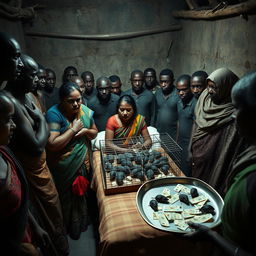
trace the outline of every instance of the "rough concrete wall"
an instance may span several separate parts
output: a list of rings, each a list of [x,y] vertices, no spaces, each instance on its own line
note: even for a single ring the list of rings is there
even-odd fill
[[[8,20],[0,17],[0,31],[3,32],[7,33],[13,36],[19,43],[23,51],[26,51],[26,49],[23,30],[21,23],[21,21],[15,20]]]
[[[174,34],[174,42],[170,57],[171,65],[174,71],[176,77],[185,73],[192,74],[194,71],[203,69],[209,73],[220,67],[227,67],[240,76],[249,71],[256,70],[256,35],[255,31],[256,23],[256,15],[249,16],[248,21],[240,17],[236,17],[213,21],[187,20],[180,20],[183,28],[182,31],[176,32]]]
[[[80,75],[84,70],[89,70],[93,72],[96,78],[103,75],[108,76],[115,74],[120,76],[126,89],[130,87],[129,80],[130,72],[135,69],[139,69],[143,70],[148,67],[154,67],[158,73],[163,68],[169,67],[166,57],[169,45],[172,38],[173,32],[166,33],[125,40],[105,41],[98,41],[58,39],[26,37],[28,53],[44,66],[53,68],[57,72],[58,86],[60,85],[62,73],[65,67],[69,65],[77,66]],[[104,1],[96,0],[80,0],[72,1],[64,0],[62,1],[40,1],[48,6],[46,10],[38,12],[38,17],[32,26],[26,26],[25,30],[30,31],[51,32],[77,34],[106,34],[122,32],[131,32],[166,26],[175,23],[170,14],[173,9],[174,2],[167,0],[132,0],[128,1],[116,0],[108,0]],[[180,1],[177,1],[176,8],[185,4]]]

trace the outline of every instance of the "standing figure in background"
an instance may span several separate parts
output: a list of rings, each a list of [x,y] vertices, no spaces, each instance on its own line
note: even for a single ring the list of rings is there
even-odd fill
[[[43,93],[44,93],[44,97],[46,109],[47,110],[52,106],[58,103],[59,101],[58,92],[58,88],[56,88],[56,76],[55,72],[51,69],[50,68],[46,68],[46,84]]]
[[[119,96],[122,96],[124,93],[121,89],[122,84],[119,76],[115,75],[113,75],[109,77],[109,79],[111,83],[111,92]]]
[[[182,172],[187,176],[191,176],[190,175],[191,170],[188,157],[189,145],[191,137],[192,129],[194,121],[194,111],[197,100],[193,95],[190,89],[190,76],[185,74],[180,76],[177,80],[176,85],[177,92],[180,98],[177,105],[178,111],[178,123],[179,121],[178,130],[178,136],[177,143],[182,147],[181,168]]]
[[[105,129],[108,118],[116,113],[117,102],[119,98],[117,95],[111,93],[111,87],[110,80],[106,77],[99,77],[96,84],[97,91],[97,95],[90,99],[88,103],[88,107],[94,111],[94,117],[95,123],[98,129],[98,131],[105,131]]]
[[[159,88],[157,80],[156,73],[155,69],[151,68],[148,68],[144,70],[145,87],[146,89],[150,91],[154,94],[156,93],[156,92]]]
[[[16,124],[17,128],[10,146],[15,155],[21,163],[24,169],[25,173],[30,189],[30,198],[33,206],[38,216],[40,224],[48,233],[52,241],[52,245],[47,250],[48,255],[66,255],[70,252],[67,239],[64,228],[63,219],[58,193],[51,175],[46,163],[46,159],[45,146],[47,142],[49,134],[48,126],[42,113],[27,94],[37,82],[38,65],[32,58],[26,55],[22,55],[22,59],[24,64],[21,74],[15,82],[7,82],[6,90],[15,107],[14,120]]]
[[[65,83],[72,80],[70,79],[74,76],[78,76],[78,72],[76,68],[77,67],[72,66],[68,66],[64,69],[62,77],[62,83]]]
[[[92,110],[82,104],[82,97],[80,89],[74,82],[67,82],[60,87],[59,91],[60,103],[50,108],[47,112],[46,117],[50,130],[50,135],[47,146],[47,162],[52,173],[59,193],[66,228],[70,237],[75,240],[79,239],[81,233],[87,229],[88,221],[88,212],[86,194],[89,185],[87,180],[89,173],[89,158],[91,140],[95,138],[97,134],[97,129],[94,123]],[[74,184],[77,177],[80,182],[80,190],[74,190]]]
[[[79,86],[82,96],[82,104],[83,104],[87,106],[87,102],[86,102],[84,97],[85,89],[85,84],[82,78],[78,76],[74,76],[70,79],[72,80],[70,81],[75,83]]]
[[[97,91],[94,86],[94,77],[93,73],[89,71],[86,71],[82,73],[81,76],[84,82],[85,86],[85,90],[83,94],[83,98],[84,98],[86,103],[88,104],[88,101],[96,95],[97,95]]]
[[[3,81],[15,80],[20,74],[23,64],[20,57],[21,55],[21,49],[19,43],[11,36],[7,34],[0,32],[0,46],[1,44],[0,51],[1,60],[0,65],[0,86],[2,85]]]
[[[206,80],[208,76],[208,74],[204,71],[197,71],[192,74],[191,81],[190,85],[191,91],[194,95],[194,96],[197,100],[201,94],[206,87],[207,86],[207,82]]]
[[[174,81],[174,76],[172,70],[168,69],[165,69],[160,72],[159,81],[161,89],[157,91],[155,95],[156,99],[156,121],[155,126],[160,133],[168,133],[176,142],[177,132],[177,126],[178,118],[177,105],[179,98],[175,87],[173,83]]]
[[[124,95],[129,95],[133,97],[135,101],[137,106],[138,114],[140,114],[145,117],[145,120],[148,126],[154,126],[155,122],[155,97],[153,93],[143,87],[144,83],[144,75],[142,71],[138,70],[134,70],[131,74],[130,79],[132,87],[132,88],[126,91]]]
[[[236,128],[233,116],[235,109],[231,101],[231,92],[232,88],[239,78],[230,70],[226,68],[219,68],[210,74],[207,80],[207,90],[204,90],[198,100],[195,110],[195,127],[193,130],[191,146],[192,160],[192,172],[190,176],[201,179],[209,184],[216,189],[219,193],[223,195],[225,187],[225,183],[229,174],[230,168],[230,164],[241,150],[243,147],[243,140],[239,135]]]

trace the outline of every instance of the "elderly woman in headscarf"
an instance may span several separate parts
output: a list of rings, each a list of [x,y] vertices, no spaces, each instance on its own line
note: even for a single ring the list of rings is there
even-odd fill
[[[222,195],[225,188],[226,179],[229,173],[230,163],[234,158],[242,149],[244,144],[236,129],[233,114],[235,109],[231,101],[231,91],[233,86],[239,79],[232,71],[226,68],[220,68],[211,73],[207,79],[207,88],[204,90],[199,99],[195,109],[195,113],[196,117],[194,131],[192,137],[191,149],[192,157],[192,176],[203,180],[212,186]]]

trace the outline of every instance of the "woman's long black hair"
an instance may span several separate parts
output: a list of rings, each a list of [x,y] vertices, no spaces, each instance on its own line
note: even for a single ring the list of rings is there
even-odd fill
[[[137,112],[137,108],[136,103],[133,97],[129,95],[124,95],[120,97],[117,104],[117,108],[116,113],[118,113],[118,110],[121,104],[121,102],[125,102],[132,106],[134,112],[133,115],[129,121],[129,123],[133,122],[133,121],[137,115],[138,114]]]

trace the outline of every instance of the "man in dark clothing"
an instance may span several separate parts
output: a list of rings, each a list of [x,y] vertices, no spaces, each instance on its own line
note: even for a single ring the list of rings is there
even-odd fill
[[[83,99],[84,97],[85,102],[87,102],[96,95],[97,95],[97,91],[94,86],[94,77],[93,73],[89,71],[86,71],[82,73],[81,76],[84,82],[85,86],[85,90],[83,94]]]
[[[191,91],[194,95],[194,97],[198,99],[202,92],[206,87],[207,83],[206,80],[208,76],[208,74],[204,71],[197,71],[192,74],[190,86]]]
[[[180,98],[178,102],[178,120],[179,124],[178,133],[178,144],[182,147],[181,169],[185,175],[190,176],[190,167],[188,161],[188,149],[191,136],[192,128],[194,120],[194,110],[197,100],[193,95],[190,89],[190,76],[185,74],[180,76],[177,81],[176,86],[177,92]]]
[[[98,129],[98,131],[105,131],[106,125],[108,118],[115,114],[116,114],[117,108],[117,102],[119,98],[116,94],[111,94],[111,87],[110,80],[106,77],[100,77],[97,81],[96,85],[97,93],[94,97],[89,100],[87,106],[94,111],[94,120],[96,125]]]
[[[51,69],[47,68],[46,71],[46,82],[43,93],[44,94],[44,98],[46,109],[47,110],[52,106],[59,103],[59,101],[58,88],[55,87],[56,83],[56,77],[55,72]]]
[[[113,75],[109,77],[111,84],[111,92],[119,96],[125,95],[124,94],[124,93],[121,89],[122,84],[119,76],[115,75]]]
[[[151,91],[154,95],[155,93],[159,88],[157,81],[156,74],[156,73],[155,69],[151,68],[146,68],[144,71],[145,87],[146,89]]]
[[[137,106],[138,114],[144,115],[146,123],[149,126],[154,126],[155,122],[155,97],[153,93],[151,91],[147,90],[143,87],[144,81],[144,76],[142,71],[138,70],[134,70],[131,74],[131,78],[130,78],[132,86],[132,89],[127,90],[124,94],[129,95],[133,97],[135,101]]]
[[[168,133],[175,141],[177,136],[177,122],[178,118],[177,109],[177,103],[179,99],[176,90],[175,86],[173,85],[174,79],[173,71],[169,69],[165,69],[160,72],[159,81],[161,89],[157,91],[155,95],[156,99],[156,124],[155,126],[160,133]]]

